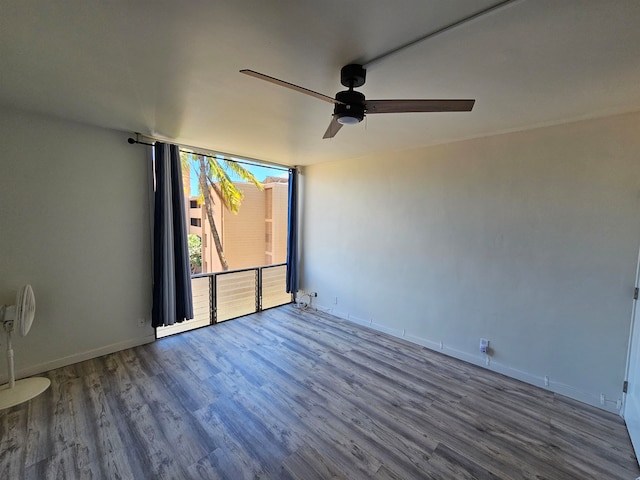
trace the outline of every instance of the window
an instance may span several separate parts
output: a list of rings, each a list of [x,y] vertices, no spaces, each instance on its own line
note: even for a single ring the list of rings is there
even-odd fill
[[[232,166],[227,163],[232,160],[219,156],[207,157],[183,152],[183,178],[187,178],[184,203],[188,208],[186,220],[188,230],[192,237],[201,237],[199,257],[195,241],[189,253],[200,262],[192,261],[192,289],[195,318],[191,321],[157,329],[156,334],[160,337],[225,320],[254,311],[291,302],[292,295],[285,293],[288,201],[288,169],[255,164],[244,160]],[[209,168],[211,162],[218,164],[207,175],[210,210],[205,213],[206,205],[200,203],[199,173],[202,167]],[[233,194],[225,199],[224,192]],[[219,186],[226,181],[223,190]],[[244,173],[236,175],[238,169]],[[219,173],[226,172],[227,177]]]
[[[270,221],[266,221],[265,224],[266,229],[265,232],[265,251],[269,253],[273,252],[273,243],[272,226],[272,222]]]

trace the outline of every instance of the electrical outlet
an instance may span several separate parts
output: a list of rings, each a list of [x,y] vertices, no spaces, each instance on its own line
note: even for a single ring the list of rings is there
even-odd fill
[[[544,376],[544,385],[548,387],[549,385],[549,378],[548,376]]]
[[[606,399],[605,394],[601,393],[600,398],[600,403],[601,405],[605,405]]]
[[[338,304],[338,297],[334,297],[334,304]]]
[[[490,353],[489,352],[489,340],[485,339],[486,338],[481,338],[480,341],[480,352],[486,354]]]

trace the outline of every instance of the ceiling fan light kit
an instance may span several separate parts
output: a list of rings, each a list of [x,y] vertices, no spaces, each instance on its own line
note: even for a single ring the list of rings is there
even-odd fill
[[[338,92],[336,95],[336,99],[342,103],[336,103],[334,107],[334,118],[336,118],[337,122],[343,125],[353,125],[361,122],[365,115],[365,109],[364,104],[365,98],[362,93],[351,90]]]
[[[475,100],[471,99],[465,100],[456,99],[446,100],[407,99],[403,100],[367,100],[363,94],[353,89],[363,86],[366,80],[366,70],[361,64],[349,64],[341,68],[340,80],[342,85],[349,89],[338,92],[334,98],[322,94],[288,82],[248,69],[240,70],[241,73],[282,86],[327,102],[334,104],[334,110],[330,124],[322,138],[333,138],[343,125],[354,125],[360,123],[364,118],[366,114],[395,113],[426,112],[467,112],[472,110]]]

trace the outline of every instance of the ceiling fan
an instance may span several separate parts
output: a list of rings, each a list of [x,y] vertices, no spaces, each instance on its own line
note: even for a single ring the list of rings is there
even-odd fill
[[[447,99],[443,100],[425,99],[383,100],[366,100],[364,94],[353,90],[364,85],[366,78],[366,69],[360,64],[348,64],[341,69],[341,84],[349,89],[337,93],[335,98],[330,97],[294,84],[248,69],[239,70],[241,73],[279,85],[319,99],[334,104],[334,111],[331,122],[324,135],[324,139],[334,137],[343,125],[353,125],[361,122],[366,114],[422,112],[446,112],[471,111],[475,103],[474,99]]]

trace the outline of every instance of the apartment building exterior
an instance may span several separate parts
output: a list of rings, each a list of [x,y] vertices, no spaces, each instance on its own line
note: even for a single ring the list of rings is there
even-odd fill
[[[286,259],[287,240],[288,182],[286,178],[267,177],[263,183],[264,190],[258,189],[255,185],[244,182],[233,182],[244,195],[238,214],[234,214],[224,207],[216,192],[211,190],[214,218],[228,265],[230,270],[234,270],[265,265],[284,263]],[[202,263],[201,272],[216,272],[222,270],[204,205],[199,205],[197,197],[190,196],[188,202],[188,233],[200,236],[202,243]]]

